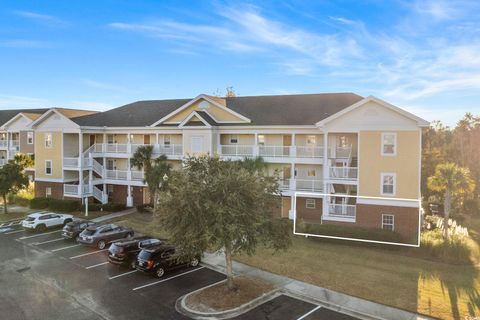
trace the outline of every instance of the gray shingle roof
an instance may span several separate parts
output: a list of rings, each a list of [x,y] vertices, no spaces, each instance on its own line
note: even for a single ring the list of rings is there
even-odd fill
[[[209,124],[213,126],[217,126],[218,124],[207,112],[203,111],[197,111],[197,115],[198,114]]]
[[[249,125],[311,125],[332,115],[363,99],[364,98],[353,93],[327,93],[323,94],[309,94],[287,95],[234,97],[226,98],[226,107],[252,120]],[[101,113],[79,117],[71,120],[82,126],[138,127],[148,126],[159,120],[192,99],[176,99],[174,100],[161,100],[139,101]],[[214,120],[201,114],[209,123]],[[224,126],[239,124],[220,124]]]
[[[38,108],[40,109],[18,109],[4,110],[0,110],[0,126],[2,126],[18,114],[22,112],[26,113],[35,114],[42,114],[48,110],[50,109],[44,109]]]

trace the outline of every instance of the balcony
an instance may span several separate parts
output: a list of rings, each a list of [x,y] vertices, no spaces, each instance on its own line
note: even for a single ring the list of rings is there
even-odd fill
[[[73,197],[78,197],[87,196],[91,195],[92,191],[92,186],[85,184],[83,186],[83,191],[84,192],[80,193],[80,185],[76,184],[64,184],[64,191],[63,189],[64,196]]]
[[[126,170],[106,170],[106,179],[117,180],[127,180],[128,176],[128,171]]]
[[[251,157],[254,156],[254,145],[220,145],[220,154],[226,156]]]
[[[357,180],[358,178],[358,168],[356,167],[330,167],[329,170],[329,175],[330,179],[335,180]]]
[[[83,165],[82,163],[83,168],[89,168],[91,165],[90,159],[85,157],[64,157],[63,160],[63,168],[66,169],[78,169],[83,158]]]
[[[351,219],[355,219],[356,215],[356,205],[340,204],[329,204],[328,211],[328,216],[332,217],[343,218]]]
[[[0,148],[8,148],[8,141],[6,140],[0,140]]]
[[[295,191],[316,192],[323,192],[323,180],[300,179],[278,179],[279,189],[282,191]]]
[[[0,159],[0,167],[4,166],[7,162],[7,160],[5,159]]]
[[[269,158],[322,158],[324,147],[296,146],[280,146],[258,145],[240,145],[232,144],[230,145],[219,145],[219,151],[220,155],[230,157],[255,157],[259,156]]]
[[[85,151],[86,154],[90,153],[99,154],[103,154],[107,153],[114,154],[123,154],[129,156],[136,152],[137,149],[141,146],[147,146],[147,144],[115,144],[101,143],[99,144],[95,144]],[[181,156],[183,155],[183,146],[174,144],[149,144],[154,147],[153,152],[154,155]]]

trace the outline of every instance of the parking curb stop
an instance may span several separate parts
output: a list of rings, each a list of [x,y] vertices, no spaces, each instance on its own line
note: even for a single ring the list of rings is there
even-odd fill
[[[226,281],[226,279],[221,281],[201,288],[191,292],[181,297],[176,301],[175,306],[176,311],[184,315],[193,319],[203,320],[206,319],[229,319],[238,316],[247,312],[257,307],[262,304],[275,298],[281,295],[280,291],[277,287],[271,291],[260,296],[238,307],[231,309],[223,311],[215,312],[203,312],[191,309],[186,304],[186,299],[191,295],[207,288],[217,285]]]

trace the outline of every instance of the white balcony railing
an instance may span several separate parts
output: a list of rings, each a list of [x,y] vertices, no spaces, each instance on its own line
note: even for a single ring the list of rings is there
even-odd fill
[[[289,146],[259,146],[259,155],[263,157],[290,157],[291,153],[291,147]]]
[[[331,216],[344,217],[351,218],[355,218],[356,214],[356,206],[354,205],[340,204],[329,204],[329,215]]]
[[[143,181],[144,179],[144,172],[142,171],[131,171],[131,180],[139,181]]]
[[[296,157],[307,158],[319,158],[323,157],[323,152],[324,148],[322,147],[302,146],[295,146],[296,152]]]
[[[79,185],[65,184],[64,185],[64,195],[69,196],[79,196]]]
[[[279,179],[278,181],[279,187],[279,189],[283,191],[291,189],[290,188],[290,183],[291,179]]]
[[[254,154],[254,146],[252,145],[221,145],[220,147],[220,151],[222,155],[229,156],[240,156],[244,157],[253,156]]]
[[[300,191],[323,192],[323,180],[300,179],[295,179],[295,190]]]
[[[7,162],[7,160],[5,159],[0,159],[0,167],[5,165]]]
[[[7,148],[8,146],[8,141],[6,140],[0,140],[0,148]]]
[[[358,179],[358,168],[356,167],[330,167],[329,170],[329,174],[331,179],[354,180]]]
[[[79,166],[79,158],[77,157],[65,157],[63,160],[63,166],[65,167],[78,168]]]
[[[351,155],[352,147],[350,146],[346,146],[348,147],[339,147],[335,148],[335,158],[349,158]]]
[[[106,177],[107,179],[118,180],[127,180],[127,172],[129,171],[123,170],[106,170]]]
[[[128,151],[128,144],[106,144],[105,148],[105,152],[108,153],[127,153]]]
[[[183,154],[183,146],[178,144],[170,144],[166,145],[164,144],[160,144],[155,146],[154,151],[156,154],[163,155],[169,155],[173,156],[174,155],[179,156]]]

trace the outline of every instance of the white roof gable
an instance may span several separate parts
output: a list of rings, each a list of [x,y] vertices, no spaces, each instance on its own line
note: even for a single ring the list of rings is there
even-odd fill
[[[78,129],[80,127],[76,123],[72,121],[54,108],[49,110],[36,120],[30,124],[30,127],[40,130],[56,130],[61,131],[61,130],[65,131]]]
[[[24,130],[28,129],[28,125],[32,122],[32,120],[23,114],[19,113],[4,124],[1,128],[4,130],[17,131]]]

